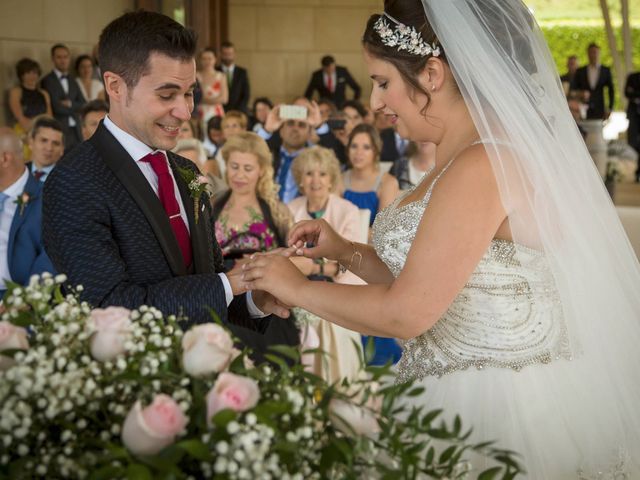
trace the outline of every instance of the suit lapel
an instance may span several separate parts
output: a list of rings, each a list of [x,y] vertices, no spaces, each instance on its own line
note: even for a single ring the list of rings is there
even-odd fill
[[[38,181],[29,173],[27,183],[25,186],[24,193],[27,193],[29,197],[26,204],[22,208],[18,206],[14,215],[9,232],[9,238],[7,247],[8,259],[14,259],[13,251],[16,235],[28,217],[32,209],[35,208],[34,201],[41,194],[41,189]],[[13,198],[6,201],[14,201],[17,199]]]
[[[210,246],[207,239],[208,238],[207,231],[205,224],[208,219],[208,215],[201,200],[196,204],[199,211],[199,215],[198,222],[195,221],[195,215],[194,208],[196,205],[187,185],[182,176],[178,170],[178,165],[173,154],[168,152],[169,163],[178,187],[189,223],[189,228],[193,255],[194,269],[195,273],[211,273],[210,268],[209,256]]]
[[[148,221],[154,233],[172,271],[176,276],[183,275],[187,273],[183,258],[176,238],[171,227],[165,211],[157,196],[135,162],[122,146],[101,122],[96,132],[89,140],[94,146],[107,166],[109,167],[131,196]]]

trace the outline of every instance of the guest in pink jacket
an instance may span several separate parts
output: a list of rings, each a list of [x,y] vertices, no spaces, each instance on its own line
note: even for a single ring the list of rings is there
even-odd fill
[[[291,201],[288,205],[296,222],[304,220],[323,218],[341,235],[354,241],[363,241],[367,238],[362,232],[359,210],[355,205],[334,193],[340,185],[341,176],[339,163],[332,150],[317,146],[304,150],[292,163],[292,172],[300,191],[304,195]],[[298,318],[305,317],[317,331],[320,339],[320,348],[330,356],[315,355],[312,370],[332,383],[346,377],[352,379],[356,378],[362,356],[361,339],[359,334],[326,321],[307,312],[296,312]],[[356,284],[364,284],[362,280],[351,272],[340,273],[337,262],[322,260],[301,271],[311,272],[310,278],[341,283]]]

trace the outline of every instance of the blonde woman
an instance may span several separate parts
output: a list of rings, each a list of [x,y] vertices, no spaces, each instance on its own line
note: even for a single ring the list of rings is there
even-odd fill
[[[245,131],[235,134],[228,138],[221,151],[226,167],[226,180],[230,190],[215,202],[213,212],[215,220],[215,235],[220,246],[227,265],[232,266],[239,259],[250,253],[269,250],[286,245],[287,234],[292,222],[292,217],[287,207],[278,200],[277,187],[273,180],[272,155],[265,141],[255,133]]]
[[[319,146],[315,146],[304,150],[293,162],[292,167],[293,176],[303,195],[291,201],[288,205],[295,222],[322,218],[344,237],[353,241],[359,241],[359,214],[357,206],[335,194],[340,182],[340,165],[333,151]],[[306,311],[306,315],[297,315],[306,318],[317,331],[319,339],[319,347],[329,356],[316,354],[311,362],[313,371],[331,383],[347,378],[355,379],[360,369],[360,359],[362,355],[360,334],[326,321]],[[321,279],[348,284],[364,284],[361,279],[349,271],[340,274],[338,262],[321,259],[315,262],[309,259],[298,257],[296,261],[306,260],[311,263],[310,274],[312,279]]]

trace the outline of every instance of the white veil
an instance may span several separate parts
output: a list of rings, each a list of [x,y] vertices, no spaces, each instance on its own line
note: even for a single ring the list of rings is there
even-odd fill
[[[581,364],[581,378],[576,378],[575,370],[566,369],[564,382],[573,382],[576,388],[600,399],[602,411],[598,418],[584,419],[598,426],[593,431],[610,432],[626,445],[636,445],[630,455],[640,464],[640,416],[637,411],[640,400],[640,266],[601,179],[571,115],[547,45],[533,17],[521,0],[422,0],[427,18],[435,32],[476,126],[487,148],[498,183],[502,201],[508,211],[514,242],[543,250],[549,260],[560,295],[574,361]],[[604,437],[593,441],[607,442],[616,440]],[[551,383],[549,395],[558,394]]]

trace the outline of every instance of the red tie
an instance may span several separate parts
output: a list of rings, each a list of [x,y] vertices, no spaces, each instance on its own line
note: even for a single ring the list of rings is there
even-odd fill
[[[328,75],[327,78],[327,88],[329,91],[329,92],[333,93],[333,88],[332,75]]]
[[[192,251],[189,233],[185,224],[180,214],[180,207],[175,195],[174,184],[171,174],[170,174],[167,160],[165,156],[162,152],[156,152],[147,155],[140,161],[149,162],[158,178],[158,195],[160,200],[169,219],[172,229],[180,247],[185,265],[187,268],[191,265],[192,259]]]

